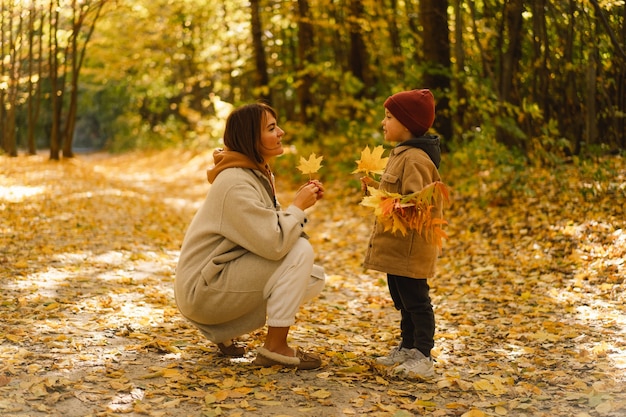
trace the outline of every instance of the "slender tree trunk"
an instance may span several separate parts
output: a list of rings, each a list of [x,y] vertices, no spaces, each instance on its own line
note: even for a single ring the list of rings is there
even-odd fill
[[[536,75],[532,80],[531,95],[532,101],[538,104],[541,109],[544,116],[544,120],[550,120],[550,98],[546,91],[549,91],[550,81],[550,73],[548,65],[551,49],[546,24],[546,0],[533,0],[532,4],[533,34],[532,40],[533,48],[533,55],[532,60]],[[527,126],[527,130],[531,130],[532,126]]]
[[[59,21],[58,4],[58,0],[50,0],[49,7],[49,29],[48,48],[49,76],[51,87],[51,92],[50,96],[51,102],[51,112],[50,149],[50,160],[60,160],[60,143],[62,96],[62,91],[59,84],[58,61],[58,40],[57,38]]]
[[[271,94],[269,88],[269,78],[267,60],[265,54],[262,36],[262,25],[260,13],[260,4],[259,0],[251,0],[251,23],[253,47],[256,72],[255,76],[256,82],[256,87],[260,93],[260,98],[267,101],[271,101]]]
[[[10,17],[9,22],[8,54],[9,64],[7,68],[8,76],[6,102],[8,105],[5,115],[5,125],[4,130],[5,150],[9,156],[17,156],[16,121],[16,117],[18,105],[18,95],[20,79],[21,66],[20,45],[17,44],[21,42],[23,19],[20,10],[10,1],[8,13]],[[17,15],[18,22],[14,28],[14,19]]]
[[[91,6],[86,8],[80,4],[73,3],[74,13],[72,29],[73,32],[70,43],[71,49],[67,55],[67,59],[71,63],[70,76],[70,94],[64,134],[63,147],[63,157],[74,157],[73,148],[74,133],[76,124],[78,107],[78,100],[79,78],[88,44],[94,31],[103,8],[107,0],[102,0]],[[82,45],[79,48],[78,39],[80,34],[90,13],[94,14],[93,18],[88,24]]]
[[[419,52],[421,49],[421,31],[419,23],[418,12],[415,8],[414,1],[405,1],[405,14],[407,17],[407,22],[410,32],[412,36],[411,42],[415,43],[414,44],[413,53],[413,58],[414,62],[420,62],[422,58],[421,54]]]
[[[584,140],[590,144],[596,143],[598,135],[597,130],[597,114],[596,107],[597,85],[597,74],[596,61],[597,51],[592,51],[587,67],[585,100],[586,106]],[[593,50],[596,48],[595,44],[591,46]]]
[[[500,45],[499,50],[501,51],[498,90],[499,101],[504,123],[500,123],[497,127],[496,134],[498,141],[510,148],[524,148],[525,143],[521,141],[516,132],[506,125],[515,123],[515,118],[507,113],[507,103],[518,104],[518,99],[513,94],[513,90],[514,80],[517,75],[519,64],[521,57],[521,47],[523,19],[522,15],[524,7],[524,0],[510,0],[504,6],[501,32],[503,35],[500,39]]]
[[[463,0],[454,0],[455,27],[454,32],[454,37],[455,41],[453,50],[455,61],[455,74],[452,78],[456,97],[457,110],[453,115],[452,124],[456,126],[457,131],[463,131],[471,127],[467,123],[465,116],[467,107],[467,92],[464,85],[465,75],[465,56],[463,35],[465,31],[465,20],[462,6]]]
[[[622,59],[618,75],[617,91],[618,103],[617,110],[621,112],[621,114],[626,114],[626,59]],[[621,145],[621,149],[626,149],[626,117],[620,117],[616,122],[617,124],[616,131],[619,136],[618,141]],[[621,21],[622,26],[621,30],[622,40],[622,45],[626,45],[626,5],[622,5],[622,16]]]
[[[569,19],[563,54],[564,82],[564,101],[560,109],[559,119],[561,123],[561,131],[566,138],[575,143],[575,153],[579,154],[582,147],[584,123],[584,118],[579,117],[583,109],[578,98],[579,89],[576,82],[576,75],[573,68],[575,68],[574,55],[576,28],[575,30],[575,19]],[[577,0],[569,0],[570,16],[574,16],[577,8]]]
[[[350,71],[349,64],[347,57],[349,56],[349,48],[344,40],[343,28],[346,28],[345,13],[336,2],[331,2],[328,13],[331,19],[334,23],[333,27],[330,28],[333,54],[330,58],[336,62],[342,72],[346,72]]]
[[[482,67],[482,76],[490,80],[491,85],[495,90],[497,83],[496,78],[494,72],[491,62],[491,60],[484,47],[481,41],[483,38],[479,29],[477,22],[477,14],[476,7],[474,1],[468,1],[469,6],[471,14],[472,28],[477,48],[480,54]]]
[[[309,5],[308,0],[298,0],[298,13],[299,17],[298,22],[298,52],[297,72],[300,76],[300,82],[297,89],[299,108],[299,118],[301,123],[308,123],[308,110],[313,104],[313,98],[311,94],[311,87],[313,83],[313,78],[307,67],[314,63],[313,27],[311,24],[311,18],[309,12]]]
[[[506,49],[502,61],[502,67],[500,79],[500,96],[503,101],[509,102],[513,99],[512,90],[514,76],[516,75],[519,62],[521,58],[521,35],[523,20],[522,16],[523,8],[523,0],[511,0],[505,7],[504,16],[506,27]]]
[[[6,20],[7,15],[5,13],[6,6],[5,0],[0,0],[0,56],[3,57],[7,55],[7,49],[8,43],[5,36],[6,32]],[[6,98],[6,89],[0,88],[0,145],[6,153],[7,150],[5,142],[6,120],[5,108]],[[4,59],[0,59],[0,77],[6,77],[6,67]]]
[[[70,74],[69,95],[69,101],[67,111],[67,115],[65,119],[65,128],[63,129],[62,152],[64,158],[70,158],[74,156],[72,148],[73,134],[75,124],[77,108],[78,88],[78,38],[81,30],[83,18],[83,14],[76,9],[76,0],[72,0],[72,33],[66,49],[65,58],[66,65],[69,70],[64,72]]]
[[[37,12],[38,8],[32,3],[30,10],[29,19],[29,32],[28,36],[29,40],[28,67],[28,103],[27,116],[28,120],[27,133],[27,142],[28,152],[31,156],[36,154],[36,148],[35,133],[38,122],[41,105],[41,80],[43,76],[42,69],[43,57],[43,38],[41,34],[35,36],[35,23],[37,20]],[[34,49],[36,40],[38,42],[37,65],[38,68],[36,74],[34,69],[35,63]],[[44,24],[45,15],[42,10],[40,13],[39,28],[43,28]],[[37,73],[37,82],[32,80]]]
[[[390,0],[388,11],[385,13],[389,34],[392,54],[391,59],[391,65],[394,69],[394,72],[399,79],[404,77],[404,57],[402,49],[399,27],[396,17],[398,12],[398,0]]]
[[[617,110],[621,112],[621,114],[626,114],[626,63],[622,63],[622,69],[618,76],[617,95],[618,99],[618,103]],[[615,120],[616,126],[616,133],[618,136],[618,142],[622,150],[626,149],[626,117],[622,117]]]
[[[372,85],[373,76],[370,74],[369,63],[369,55],[365,43],[359,22],[363,18],[364,12],[364,8],[361,0],[350,0],[349,6],[350,14],[349,23],[350,43],[349,62],[350,70],[354,76],[363,82],[365,88],[355,95],[360,98]]]
[[[28,33],[28,80],[27,87],[28,91],[27,114],[27,141],[28,151],[30,155],[34,155],[36,153],[34,137],[34,131],[35,127],[34,122],[34,104],[33,100],[35,85],[33,81],[34,71],[33,69],[34,65],[34,45],[35,33],[34,26],[36,9],[32,4],[29,12]]]
[[[623,19],[622,22],[624,35],[621,43],[612,29],[603,10],[597,0],[591,0],[595,12],[596,30],[597,34],[596,39],[600,34],[600,28],[601,26],[609,37],[614,50],[613,57],[613,67],[616,68],[612,72],[616,80],[624,79],[626,72],[626,50],[624,45],[626,45],[626,23]],[[603,106],[611,116],[614,133],[619,136],[621,131],[621,138],[617,137],[617,143],[621,142],[623,149],[626,135],[624,126],[626,125],[625,117],[618,117],[618,112],[624,113],[624,102],[626,102],[623,83],[618,82],[616,90],[621,90],[621,95],[618,94],[617,100],[612,100],[611,97],[606,97],[607,104]],[[590,143],[594,143],[598,141],[597,122],[597,113],[595,99],[595,93],[597,93],[597,80],[594,78],[594,86],[588,85],[589,93],[594,93],[594,101],[592,104],[588,95],[587,98],[587,110],[590,114],[586,129],[586,140]],[[589,61],[587,84],[591,83],[590,77],[596,74],[598,65],[590,60]],[[597,44],[593,42],[594,58],[599,60]],[[623,12],[626,18],[626,6],[622,5]],[[594,119],[590,120],[592,114]]]
[[[448,0],[421,0],[419,4],[420,10],[419,15],[420,23],[423,29],[423,49],[425,66],[423,78],[425,86],[433,90],[437,104],[435,128],[445,139],[451,139],[453,133],[451,116],[449,106],[449,93],[451,85],[451,72],[450,45],[447,14]]]

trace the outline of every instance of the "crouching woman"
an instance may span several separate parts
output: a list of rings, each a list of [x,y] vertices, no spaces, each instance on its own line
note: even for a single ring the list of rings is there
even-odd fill
[[[184,239],[176,271],[175,288],[176,302],[181,313],[227,356],[243,356],[246,349],[233,339],[267,325],[268,329],[263,346],[258,348],[254,364],[260,366],[278,365],[300,369],[316,369],[322,365],[318,355],[292,348],[288,343],[288,334],[301,304],[319,295],[324,285],[324,270],[314,263],[314,253],[304,231],[307,221],[306,209],[314,205],[324,194],[323,183],[314,180],[300,187],[291,204],[284,211],[277,202],[274,179],[269,163],[272,158],[283,153],[282,139],[285,132],[277,124],[275,110],[264,103],[254,103],[235,109],[227,118],[224,135],[224,148],[214,152],[214,167],[207,172],[211,187],[205,200],[189,226]]]

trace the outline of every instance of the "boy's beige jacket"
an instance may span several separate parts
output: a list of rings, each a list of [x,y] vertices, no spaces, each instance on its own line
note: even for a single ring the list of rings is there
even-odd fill
[[[275,207],[270,184],[265,174],[259,170],[229,166],[213,177],[213,182],[206,199],[194,217],[185,235],[176,271],[175,294],[177,305],[182,314],[197,325],[209,340],[220,343],[264,326],[266,318],[266,304],[263,294],[265,284],[280,264],[281,260],[293,247],[302,234],[306,219],[305,212],[292,205],[283,211]]]
[[[371,235],[364,263],[365,268],[381,271],[389,274],[415,278],[432,278],[436,271],[436,262],[438,255],[438,248],[432,244],[428,243],[421,235],[412,230],[408,230],[404,236],[399,232],[384,231],[383,225],[376,221]],[[431,159],[423,150],[410,146],[400,146],[392,149],[385,171],[382,176],[379,188],[386,191],[405,195],[417,192],[433,182],[441,180],[437,169]],[[442,210],[439,206],[432,215],[436,217],[442,217]]]

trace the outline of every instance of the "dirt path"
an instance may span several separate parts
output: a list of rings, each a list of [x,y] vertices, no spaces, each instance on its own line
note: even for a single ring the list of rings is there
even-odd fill
[[[624,288],[626,237],[624,222],[611,213],[590,214],[584,218],[548,205],[533,219],[509,206],[474,210],[470,201],[457,201],[450,212],[450,238],[440,262],[440,274],[432,285],[437,318],[436,380],[424,383],[394,379],[372,362],[396,343],[398,315],[390,303],[383,274],[362,271],[360,264],[369,227],[369,213],[358,205],[358,196],[331,186],[326,200],[310,212],[312,241],[330,277],[321,298],[303,308],[292,336],[293,343],[323,354],[326,367],[309,373],[249,367],[262,330],[245,338],[252,352],[241,361],[229,361],[180,317],[173,302],[172,278],[184,230],[209,187],[202,174],[211,156],[171,152],[149,155],[91,155],[55,164],[42,157],[0,158],[0,415],[7,416],[333,416],[622,416],[626,414],[626,318]],[[288,190],[280,200],[290,201]]]

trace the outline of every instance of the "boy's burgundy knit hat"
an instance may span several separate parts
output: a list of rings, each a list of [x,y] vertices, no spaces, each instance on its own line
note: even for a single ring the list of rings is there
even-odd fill
[[[435,116],[435,107],[434,98],[429,89],[416,89],[415,90],[405,91],[397,93],[389,97],[384,103],[384,105],[394,117],[400,121],[414,136],[418,137],[424,135],[433,124]]]

